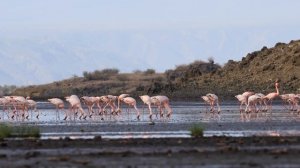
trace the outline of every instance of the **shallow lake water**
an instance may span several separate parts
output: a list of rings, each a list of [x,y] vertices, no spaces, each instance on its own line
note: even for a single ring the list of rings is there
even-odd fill
[[[179,124],[206,123],[238,123],[245,122],[258,123],[273,122],[277,123],[286,122],[296,122],[300,121],[298,113],[288,111],[280,102],[276,102],[273,106],[272,112],[261,112],[248,114],[239,112],[239,104],[235,101],[228,101],[221,104],[221,113],[219,114],[209,112],[204,104],[200,102],[174,102],[171,104],[173,111],[171,118],[162,118],[158,115],[153,115],[152,122],[157,124],[162,123]],[[29,119],[20,119],[20,117],[14,120],[9,119],[7,112],[0,111],[1,122],[7,122],[15,125],[22,124],[45,126],[83,125],[94,126],[106,126],[112,124],[126,127],[129,124],[138,125],[150,124],[149,113],[147,107],[139,103],[138,107],[141,113],[140,120],[137,120],[134,109],[129,109],[125,106],[122,106],[122,113],[118,116],[107,114],[102,121],[100,115],[95,115],[85,120],[76,118],[71,119],[63,120],[65,113],[62,111],[56,112],[55,108],[49,102],[38,102],[38,110],[40,114],[39,119],[36,118],[37,112],[29,111],[30,116]],[[77,138],[93,138],[100,135],[103,138],[117,139],[122,138],[161,138],[172,137],[189,138],[191,133],[187,130],[155,131],[119,131],[102,131],[74,132],[66,131],[68,132],[63,131],[57,132],[41,132],[42,139],[52,138],[54,139],[68,137],[76,139]],[[300,131],[291,128],[290,130],[220,130],[204,130],[204,136],[287,136],[296,136],[300,135]],[[154,114],[158,113],[158,109],[154,109]],[[85,105],[83,109],[87,112]],[[97,107],[93,109],[97,112]]]

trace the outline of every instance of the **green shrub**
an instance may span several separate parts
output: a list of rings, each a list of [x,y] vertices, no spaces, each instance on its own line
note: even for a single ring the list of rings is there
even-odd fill
[[[200,61],[202,60],[197,60],[190,64],[186,65],[179,65],[173,70],[167,70],[165,73],[167,77],[167,79],[171,81],[175,81],[177,79],[181,80],[186,81],[187,78],[196,77],[198,77],[208,73],[212,73],[217,71],[217,70],[221,68],[221,66],[217,64],[214,64],[214,62],[212,58],[211,57],[208,61],[210,62]]]
[[[12,130],[13,129],[9,126],[5,124],[0,124],[0,139],[1,139],[11,136]]]
[[[4,86],[0,85],[0,96],[7,95],[9,95],[17,89],[18,88],[14,85],[2,85]]]
[[[123,74],[120,74],[116,76],[117,80],[122,81],[128,81],[129,80],[128,76]]]
[[[101,71],[103,74],[110,75],[117,75],[119,72],[119,70],[114,68],[107,68],[109,69],[104,69]]]
[[[17,126],[13,128],[13,131],[11,135],[13,137],[40,137],[40,131],[38,127],[30,126]]]
[[[190,129],[191,135],[193,137],[203,137],[203,133],[204,129],[202,125],[198,124],[194,124]]]
[[[147,75],[151,75],[156,73],[157,72],[153,69],[146,69],[148,70],[144,71],[144,74]]]
[[[131,73],[137,74],[141,74],[143,72],[140,70],[133,70],[133,72]]]
[[[9,137],[40,137],[40,131],[38,127],[30,126],[13,126],[5,124],[0,124],[0,139],[6,138]]]
[[[84,71],[83,73],[83,77],[87,80],[106,80],[110,79],[111,76],[116,75],[120,72],[119,71],[118,69],[111,68],[111,69],[95,70],[94,72],[90,72]]]

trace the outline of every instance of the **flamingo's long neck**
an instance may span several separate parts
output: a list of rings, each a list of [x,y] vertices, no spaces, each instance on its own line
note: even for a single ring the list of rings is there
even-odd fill
[[[279,95],[279,92],[278,85],[275,85],[277,95]]]
[[[118,96],[118,109],[120,109],[120,98]]]

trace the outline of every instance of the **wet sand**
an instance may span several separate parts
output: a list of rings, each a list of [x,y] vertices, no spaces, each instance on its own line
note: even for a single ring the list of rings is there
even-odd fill
[[[150,123],[144,123],[138,124],[134,123],[120,124],[102,124],[88,123],[90,124],[85,123],[79,124],[80,123],[75,124],[63,125],[38,125],[42,133],[57,132],[139,132],[162,131],[188,131],[195,124],[199,124],[199,122],[191,123],[157,123],[153,124],[149,122]],[[205,131],[245,131],[252,130],[256,131],[271,130],[269,131],[276,130],[300,130],[300,122],[296,121],[286,122],[276,122],[270,121],[268,122],[237,122],[233,123],[229,122],[222,122],[200,123],[203,127]]]

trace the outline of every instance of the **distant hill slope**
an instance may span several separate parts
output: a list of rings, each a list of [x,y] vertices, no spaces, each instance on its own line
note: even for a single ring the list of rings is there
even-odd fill
[[[174,99],[191,99],[198,98],[206,93],[211,92],[218,94],[222,98],[233,98],[234,95],[241,93],[247,90],[251,90],[257,92],[267,93],[275,90],[274,87],[274,80],[280,79],[280,93],[300,92],[300,40],[292,41],[288,44],[278,43],[272,48],[263,47],[260,51],[256,51],[249,54],[240,61],[234,61],[230,60],[222,68],[215,64],[212,59],[208,62],[196,61],[193,64],[177,66],[175,69],[166,71],[164,74],[147,74],[143,73],[121,74],[110,75],[108,79],[102,80],[89,80],[83,77],[79,77],[44,85],[26,87],[17,89],[13,94],[18,95],[30,96],[35,98],[42,99],[50,97],[61,97],[72,94],[85,95],[97,95],[112,94],[117,95],[123,93],[128,93],[134,96],[145,94],[165,94]]]

